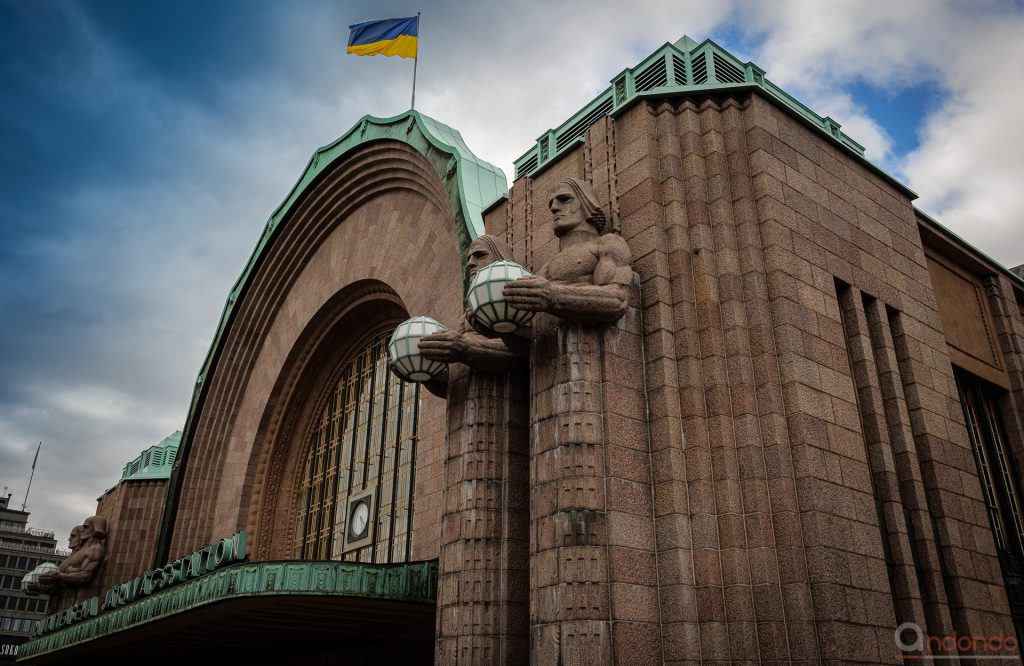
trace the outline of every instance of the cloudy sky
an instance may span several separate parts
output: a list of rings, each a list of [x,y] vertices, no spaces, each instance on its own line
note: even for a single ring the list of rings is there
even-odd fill
[[[364,114],[390,116],[408,109],[412,60],[344,56],[349,23],[422,13],[417,109],[460,130],[473,152],[505,169],[547,128],[557,126],[606,87],[610,77],[684,34],[717,41],[823,115],[830,115],[867,148],[868,157],[920,193],[918,206],[1007,266],[1024,263],[1024,141],[1017,115],[1024,106],[1024,7],[1011,1],[793,0],[787,2],[658,0],[549,2],[380,2],[239,0],[0,0],[0,482],[21,506],[37,441],[44,442],[29,502],[32,524],[64,534],[94,510],[96,497],[116,481],[125,462],[183,425],[194,381],[229,291],[270,215],[298,177],[313,151],[344,133]]]

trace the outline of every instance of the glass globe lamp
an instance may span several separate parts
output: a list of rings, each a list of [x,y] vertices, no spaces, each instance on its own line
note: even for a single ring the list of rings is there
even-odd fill
[[[475,318],[483,325],[499,333],[509,333],[529,324],[535,313],[513,308],[506,303],[502,293],[505,284],[532,274],[520,265],[510,261],[497,261],[482,268],[478,271],[469,288],[468,301]]]
[[[419,353],[419,338],[445,329],[444,325],[429,317],[418,316],[405,321],[396,328],[388,343],[388,353],[394,370],[404,381],[423,382],[442,374],[446,367],[444,363],[428,360]]]
[[[50,588],[40,583],[39,579],[42,574],[51,571],[58,571],[58,566],[51,562],[44,562],[28,573],[23,576],[21,583],[21,589],[25,594],[33,595],[48,592]]]

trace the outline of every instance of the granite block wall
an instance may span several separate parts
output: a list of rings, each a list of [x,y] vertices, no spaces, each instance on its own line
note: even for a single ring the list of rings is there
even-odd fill
[[[589,179],[633,253],[639,293],[635,320],[642,343],[634,360],[619,362],[610,374],[631,374],[639,380],[630,409],[606,410],[605,452],[637,445],[637,454],[607,468],[632,471],[646,490],[652,549],[630,554],[633,570],[653,573],[650,620],[660,626],[660,661],[672,663],[725,662],[897,663],[894,626],[912,620],[932,634],[1013,632],[1005,596],[910,193],[755,93],[730,96],[649,101],[593,124],[583,144],[540,172],[515,182],[506,205],[487,213],[487,230],[504,236],[528,265],[536,269],[556,251],[546,196],[566,176]],[[1007,286],[991,285],[1005,303],[997,317],[1006,354],[1019,354],[1019,307]],[[542,613],[546,553],[531,546],[532,613]],[[533,428],[532,464],[539,479],[550,465],[542,454],[557,444],[544,430]],[[601,599],[592,606],[609,627],[608,656],[617,656],[615,611]],[[543,513],[543,485],[533,484],[533,512]],[[565,611],[556,618],[571,630],[576,619]],[[555,663],[553,656],[537,651],[537,663]]]

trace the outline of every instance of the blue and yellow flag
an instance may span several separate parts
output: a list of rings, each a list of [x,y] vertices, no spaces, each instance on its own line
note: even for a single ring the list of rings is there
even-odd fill
[[[411,17],[370,21],[349,26],[351,31],[347,48],[347,53],[366,56],[379,55],[417,58],[418,26],[418,17]]]

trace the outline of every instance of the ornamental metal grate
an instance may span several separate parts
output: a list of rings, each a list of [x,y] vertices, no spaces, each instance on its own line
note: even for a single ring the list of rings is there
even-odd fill
[[[613,101],[610,95],[605,99],[588,114],[572,125],[559,135],[556,141],[556,151],[559,151],[577,139],[585,135],[590,126],[602,117],[608,114],[613,109]]]
[[[1014,471],[1018,462],[1008,449],[1005,425],[999,403],[1005,395],[964,372],[955,369],[955,379],[981,486],[982,496],[993,533],[997,555],[1004,580],[1011,613],[1019,633],[1024,626],[1024,511],[1021,500],[1021,494]]]
[[[693,75],[693,84],[699,85],[707,83],[708,77],[706,58],[706,54],[701,54],[693,59],[691,63],[691,67]]]
[[[401,380],[388,370],[386,348],[389,332],[383,332],[344,363],[339,379],[328,395],[325,405],[314,421],[314,428],[304,463],[305,473],[296,490],[298,511],[294,552],[297,559],[328,559],[374,563],[405,562],[409,557],[418,410],[418,386]],[[355,548],[345,548],[346,508],[351,495],[365,496],[371,490],[370,544]]]
[[[538,167],[538,157],[535,153],[532,157],[518,166],[516,172],[516,176],[518,177],[532,173]]]
[[[667,85],[668,81],[668,77],[665,58],[660,58],[645,69],[635,77],[635,85],[637,92],[640,92]]]
[[[735,66],[727,60],[717,53],[713,53],[713,60],[715,71],[715,77],[719,83],[744,83],[745,79],[743,71]]]
[[[835,121],[820,116],[764,77],[763,71],[752,63],[741,63],[733,55],[710,40],[698,44],[686,36],[674,44],[667,44],[634,67],[616,76],[608,87],[560,126],[543,134],[534,145],[514,161],[516,177],[534,176],[576,145],[586,134],[588,129],[603,115],[616,116],[635,102],[657,93],[666,96],[706,95],[716,92],[734,94],[739,90],[754,89],[783,107],[817,130],[825,133],[845,149],[860,158],[864,157],[864,147],[842,132]],[[892,178],[869,163],[868,166],[887,178]]]
[[[673,71],[674,74],[673,79],[677,85],[687,85],[686,68],[685,61],[677,55],[673,53],[672,55]]]

